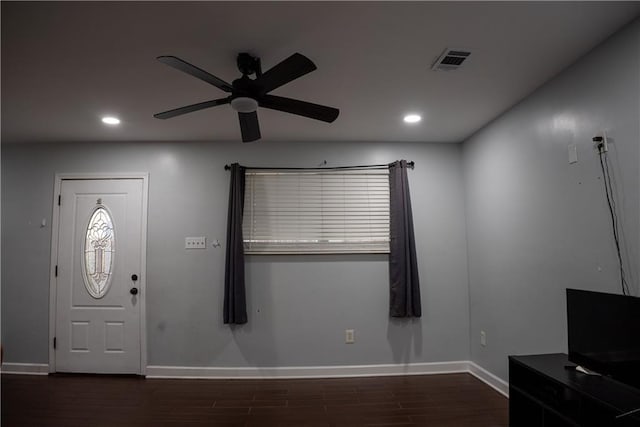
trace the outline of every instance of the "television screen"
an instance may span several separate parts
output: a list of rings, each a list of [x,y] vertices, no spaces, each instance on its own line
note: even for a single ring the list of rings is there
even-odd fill
[[[640,389],[640,298],[628,296],[572,289],[567,289],[567,311],[569,360],[585,368],[615,379]]]

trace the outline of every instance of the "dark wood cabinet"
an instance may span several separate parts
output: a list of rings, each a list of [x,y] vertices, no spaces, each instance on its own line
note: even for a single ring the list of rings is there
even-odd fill
[[[547,354],[543,355],[519,356],[509,356],[509,380],[510,400],[509,405],[510,427],[640,427],[640,412],[633,412],[640,409],[640,390],[603,376],[588,375],[575,370],[575,365],[569,362],[566,354]]]

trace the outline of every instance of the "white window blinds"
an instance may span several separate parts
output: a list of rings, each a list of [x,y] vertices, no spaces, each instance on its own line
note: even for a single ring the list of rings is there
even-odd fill
[[[251,254],[296,253],[389,253],[389,186],[388,169],[309,170],[246,170],[243,224],[243,234],[245,253]]]

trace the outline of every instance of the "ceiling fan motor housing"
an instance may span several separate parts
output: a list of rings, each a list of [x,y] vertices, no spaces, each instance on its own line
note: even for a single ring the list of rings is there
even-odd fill
[[[248,53],[240,53],[237,57],[237,66],[241,73],[245,76],[256,74],[256,76],[260,76],[262,74],[261,69],[260,59],[252,56]]]

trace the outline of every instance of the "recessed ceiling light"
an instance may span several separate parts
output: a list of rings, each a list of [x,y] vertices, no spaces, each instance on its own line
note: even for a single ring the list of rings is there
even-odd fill
[[[102,122],[109,125],[116,125],[120,123],[120,121],[119,119],[115,117],[108,116],[102,118]]]
[[[420,115],[416,114],[407,114],[409,115],[405,115],[403,120],[404,120],[405,123],[412,124],[420,122],[422,118],[421,117]]]

